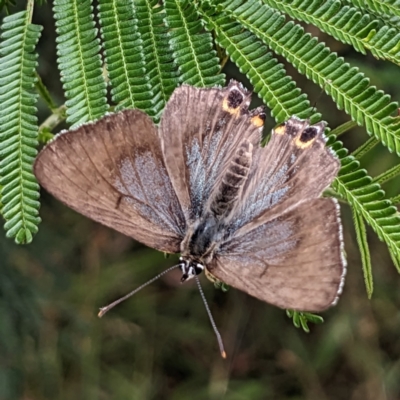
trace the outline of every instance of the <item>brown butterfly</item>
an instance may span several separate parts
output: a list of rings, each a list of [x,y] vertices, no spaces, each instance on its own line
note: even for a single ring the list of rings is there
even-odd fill
[[[259,146],[265,116],[263,107],[248,111],[251,95],[239,82],[231,81],[227,88],[199,88],[183,85],[175,90],[165,108],[160,124],[156,126],[146,114],[138,110],[127,110],[106,116],[100,120],[60,134],[41,151],[34,165],[35,175],[42,186],[72,209],[160,251],[181,254],[182,281],[195,277],[205,269],[214,277],[257,298],[282,308],[316,312],[335,304],[344,282],[345,266],[339,209],[336,200],[320,197],[324,189],[330,185],[339,170],[340,162],[325,143],[323,122],[313,125],[294,116],[273,130],[269,143],[265,148]]]

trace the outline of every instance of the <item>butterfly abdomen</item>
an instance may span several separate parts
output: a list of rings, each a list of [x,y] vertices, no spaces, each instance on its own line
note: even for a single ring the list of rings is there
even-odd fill
[[[222,179],[220,184],[216,190],[215,194],[212,198],[210,209],[212,213],[216,218],[220,218],[228,216],[232,209],[248,176],[252,158],[252,152],[253,146],[250,142],[246,141],[242,143],[231,162]]]

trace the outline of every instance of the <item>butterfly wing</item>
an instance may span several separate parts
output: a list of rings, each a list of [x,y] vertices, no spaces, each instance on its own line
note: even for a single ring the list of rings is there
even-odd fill
[[[210,268],[213,275],[225,282],[252,295],[279,307],[307,311],[321,311],[334,303],[342,287],[345,268],[343,253],[339,212],[334,200],[319,198],[323,190],[332,182],[338,171],[340,164],[338,160],[326,146],[323,134],[324,124],[310,126],[308,122],[292,117],[284,124],[275,129],[266,148],[257,148],[254,154],[251,169],[240,200],[232,213],[230,230],[234,232],[222,243]]]
[[[35,162],[34,171],[39,183],[48,191],[64,203],[80,213],[158,250],[173,253],[179,252],[179,246],[185,231],[185,219],[177,197],[170,181],[163,159],[156,127],[147,115],[137,110],[126,110],[119,113],[109,115],[92,124],[84,125],[75,130],[60,134],[42,150]]]
[[[250,101],[250,94],[239,82],[231,81],[227,88],[205,88],[201,89],[183,85],[175,90],[167,104],[162,117],[159,129],[166,166],[175,190],[183,207],[187,219],[192,222],[201,216],[212,191],[218,184],[238,148],[244,140],[258,146],[260,140],[264,114],[262,109],[257,109],[249,113],[248,108]]]
[[[256,147],[250,172],[240,200],[237,204],[234,214],[241,217],[234,224],[234,229],[238,231],[237,236],[250,231],[260,224],[277,216],[305,201],[319,197],[322,193],[331,183],[336,176],[340,167],[340,163],[338,159],[326,145],[326,141],[323,133],[326,126],[322,123],[311,125],[306,121],[292,117],[272,132],[270,141],[265,148]]]
[[[339,212],[336,200],[320,198],[306,201],[277,217],[261,225],[240,237],[233,237],[221,246],[210,268],[212,274],[220,280],[257,298],[282,308],[314,312],[319,312],[334,304],[342,289],[345,271]]]

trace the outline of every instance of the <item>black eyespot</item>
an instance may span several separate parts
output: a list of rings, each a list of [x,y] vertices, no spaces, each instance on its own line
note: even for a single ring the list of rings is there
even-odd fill
[[[259,119],[260,118],[264,123],[266,119],[266,114],[264,112],[260,112],[258,115]]]
[[[229,94],[227,100],[227,101],[229,108],[235,109],[240,106],[244,99],[242,93],[236,89],[233,89]]]
[[[315,138],[318,132],[318,130],[314,127],[307,127],[302,133],[300,137],[300,141],[304,143],[306,143]]]

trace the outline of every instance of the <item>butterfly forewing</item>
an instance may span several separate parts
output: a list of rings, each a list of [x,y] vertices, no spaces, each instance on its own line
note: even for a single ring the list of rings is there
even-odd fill
[[[125,111],[107,116],[93,124],[84,125],[75,130],[60,134],[42,150],[35,163],[34,168],[35,175],[43,187],[64,203],[79,212],[103,224],[119,231],[149,246],[165,252],[177,253],[185,231],[185,219],[180,205],[167,173],[163,159],[156,127],[147,115],[137,110],[125,110]]]
[[[344,264],[340,220],[335,200],[321,198],[307,201],[240,237],[233,237],[222,245],[214,262],[210,267],[212,274],[220,280],[262,300],[282,308],[316,312],[321,311],[334,304],[342,289],[344,276]]]

